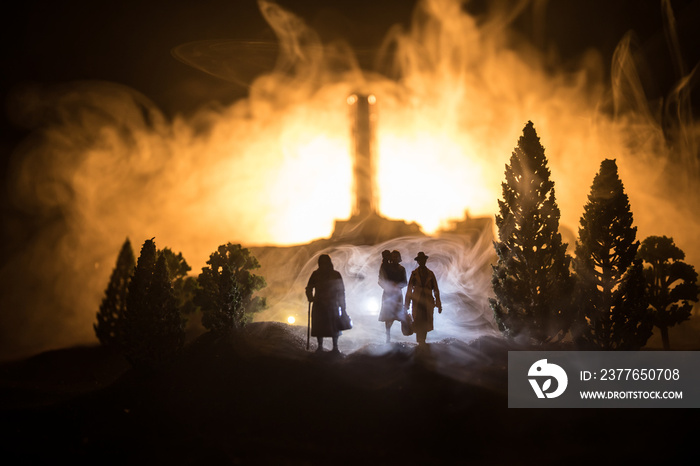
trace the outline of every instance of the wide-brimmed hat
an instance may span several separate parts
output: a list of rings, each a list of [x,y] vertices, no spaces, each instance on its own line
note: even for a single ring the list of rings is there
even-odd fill
[[[400,252],[397,250],[393,250],[391,253],[392,258],[398,263],[402,262],[402,258]]]
[[[416,261],[425,260],[427,261],[429,257],[422,251],[420,251],[414,259]]]

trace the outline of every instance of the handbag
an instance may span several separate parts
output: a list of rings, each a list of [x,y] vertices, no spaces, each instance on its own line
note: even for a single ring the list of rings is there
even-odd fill
[[[338,330],[340,331],[352,329],[353,326],[351,317],[346,313],[345,309],[341,309],[339,314],[337,323],[338,325]]]
[[[404,336],[409,336],[414,333],[413,326],[413,320],[412,315],[405,311],[404,311],[403,315],[403,319],[401,321],[401,331]]]

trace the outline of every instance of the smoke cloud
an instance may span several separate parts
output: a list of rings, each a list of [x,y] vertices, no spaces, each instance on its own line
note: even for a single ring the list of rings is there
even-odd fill
[[[260,273],[268,280],[268,289],[261,291],[267,297],[269,306],[256,320],[286,321],[292,315],[298,324],[307,325],[308,309],[305,288],[310,275],[317,267],[318,256],[328,254],[343,278],[346,292],[347,311],[354,323],[353,329],[344,333],[340,340],[341,349],[351,351],[368,344],[383,343],[385,338],[385,324],[378,321],[382,292],[377,282],[382,250],[399,250],[408,278],[417,265],[413,258],[421,250],[430,257],[427,265],[437,276],[443,307],[442,315],[435,312],[436,320],[435,330],[429,334],[431,342],[452,338],[469,341],[485,334],[494,334],[495,323],[487,299],[492,295],[490,281],[491,264],[495,261],[490,230],[484,230],[480,236],[444,235],[436,237],[403,237],[372,245],[355,246],[344,244],[322,245],[316,247],[254,248],[253,253],[264,263]],[[391,328],[392,340],[400,342],[415,342],[415,336],[403,336],[398,321]]]
[[[260,0],[260,11],[279,39],[279,54],[272,70],[237,73],[194,59],[206,44],[175,49],[179,58],[211,73],[236,79],[255,74],[248,96],[227,106],[205,106],[192,116],[167,119],[146,96],[115,82],[78,82],[54,88],[33,87],[16,94],[12,109],[13,120],[36,131],[13,155],[9,198],[18,215],[34,227],[0,269],[1,355],[5,358],[68,345],[95,342],[92,324],[122,241],[128,236],[137,251],[145,238],[155,237],[156,245],[182,252],[196,274],[218,245],[231,241],[248,246],[301,244],[331,235],[334,220],[349,217],[351,204],[350,125],[346,97],[356,91],[372,92],[377,98],[377,135],[379,210],[386,217],[418,222],[428,234],[465,214],[494,216],[504,168],[527,120],[532,120],[548,156],[564,227],[575,232],[593,179],[603,158],[616,158],[641,239],[649,235],[672,236],[691,264],[700,264],[697,220],[700,128],[689,112],[688,101],[693,72],[686,73],[677,54],[678,86],[662,108],[648,104],[639,75],[640,58],[631,35],[622,40],[614,57],[611,83],[605,82],[599,53],[589,52],[573,72],[553,64],[509,28],[518,11],[473,17],[454,0],[419,1],[411,27],[389,29],[373,71],[361,69],[349,46],[340,42],[325,44],[301,19],[273,3]],[[486,302],[489,285],[479,273],[488,263],[489,245],[442,237],[398,240],[371,247],[336,247],[328,252],[345,278],[350,311],[357,325],[350,333],[357,342],[382,339],[383,329],[365,301],[380,298],[376,279],[381,249],[400,249],[410,273],[414,253],[424,249],[439,279],[446,305],[436,337],[469,337],[494,330]],[[313,254],[277,247],[277,254],[298,261],[294,276],[263,266],[269,282],[289,284],[289,291],[260,317],[284,320],[288,311],[304,312],[303,286],[315,264]],[[16,239],[25,235],[27,223],[9,219],[5,229]],[[666,28],[669,38],[677,38],[669,7]]]

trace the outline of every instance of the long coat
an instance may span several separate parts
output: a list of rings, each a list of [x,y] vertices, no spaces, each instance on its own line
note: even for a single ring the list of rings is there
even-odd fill
[[[414,329],[417,333],[422,332],[428,332],[433,330],[433,311],[436,306],[441,308],[440,296],[436,278],[433,272],[424,266],[420,266],[412,271],[408,284],[405,299],[405,308],[407,309],[412,306],[412,312],[414,323]]]
[[[380,269],[378,283],[383,290],[382,299],[382,304],[378,320],[385,322],[390,322],[403,319],[403,299],[402,288],[407,285],[406,272],[404,267],[396,263],[383,263]]]
[[[339,272],[333,269],[329,270],[316,269],[311,275],[306,288],[306,295],[309,301],[313,303],[312,311],[311,330],[311,335],[319,337],[332,337],[337,336],[341,333],[338,329],[338,318],[340,314],[340,310],[346,308],[344,283]]]

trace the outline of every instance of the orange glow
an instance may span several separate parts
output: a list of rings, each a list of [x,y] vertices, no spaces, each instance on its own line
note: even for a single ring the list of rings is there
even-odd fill
[[[253,81],[248,97],[219,110],[203,109],[193,116],[166,122],[155,107],[150,109],[152,123],[146,123],[131,91],[117,86],[85,90],[86,116],[46,132],[46,149],[26,154],[18,173],[17,197],[31,209],[57,205],[70,212],[79,238],[105,238],[115,232],[103,254],[118,248],[124,236],[153,237],[202,262],[217,245],[229,240],[247,244],[298,244],[331,235],[335,219],[348,219],[352,208],[351,122],[347,104],[355,103],[355,92],[370,92],[375,120],[376,181],[379,213],[387,217],[417,222],[428,234],[468,211],[473,217],[495,215],[505,166],[527,120],[532,120],[546,150],[564,225],[575,231],[594,174],[603,158],[616,158],[642,235],[671,234],[685,251],[694,249],[694,228],[658,232],[659,224],[682,225],[692,216],[669,207],[660,178],[670,159],[670,148],[644,100],[627,44],[622,43],[613,68],[614,88],[598,79],[600,66],[594,53],[582,58],[579,73],[547,71],[540,56],[532,50],[512,44],[505,29],[482,27],[460,8],[457,0],[426,0],[418,4],[412,28],[392,30],[386,41],[395,45],[393,55],[382,58],[387,69],[398,70],[398,79],[362,71],[348,56],[349,71],[339,72],[324,59],[324,44],[301,20],[271,2],[262,11],[278,35],[284,60],[298,65],[293,76],[275,69]],[[601,113],[601,103],[612,97],[616,114]],[[91,105],[114,117],[103,121],[88,112]],[[124,128],[112,126],[118,120],[128,131],[131,138],[123,139]],[[694,125],[683,128],[690,137],[698,131]],[[83,147],[81,140],[98,140],[91,147]],[[94,250],[95,244],[81,244],[80,249]],[[688,155],[676,154],[676,160],[686,160]]]
[[[510,11],[477,20],[463,11],[460,0],[422,0],[417,2],[413,25],[390,29],[377,59],[379,71],[361,70],[349,46],[326,44],[303,21],[274,3],[260,0],[261,11],[280,42],[279,68],[260,75],[250,84],[248,96],[228,105],[208,105],[191,115],[167,118],[144,96],[122,85],[90,82],[74,83],[65,94],[28,90],[15,119],[26,123],[50,113],[55,120],[39,130],[40,138],[22,146],[13,166],[10,200],[22,210],[47,220],[61,219],[60,228],[46,228],[4,269],[9,276],[21,266],[53,289],[60,304],[45,300],[37,305],[75,310],[76,317],[67,320],[84,341],[93,341],[92,324],[117,251],[128,235],[137,253],[143,239],[155,237],[157,246],[183,252],[195,275],[218,245],[231,241],[248,246],[301,244],[331,236],[335,219],[349,219],[353,205],[350,104],[360,95],[372,95],[375,130],[376,182],[379,213],[390,218],[418,222],[427,234],[464,215],[493,217],[497,211],[505,167],[528,119],[532,121],[546,151],[563,228],[567,228],[572,242],[594,176],[604,158],[615,159],[632,207],[638,240],[650,235],[669,235],[686,254],[687,263],[700,264],[697,172],[700,126],[690,118],[663,116],[679,136],[669,143],[659,122],[660,106],[649,107],[636,66],[640,54],[632,54],[629,38],[619,43],[609,81],[605,80],[600,54],[591,52],[560,68],[509,31]],[[663,106],[681,111],[691,78],[685,80]],[[31,307],[25,302],[4,300],[1,308]],[[282,321],[296,308],[279,314]]]
[[[490,214],[494,198],[494,186],[489,186],[489,179],[484,177],[484,168],[478,158],[474,157],[466,145],[460,145],[459,137],[424,131],[397,128],[398,131],[382,135],[379,144],[378,183],[380,190],[380,211],[389,217],[418,222],[426,233],[432,233],[448,219],[460,219],[467,207],[474,214]]]

